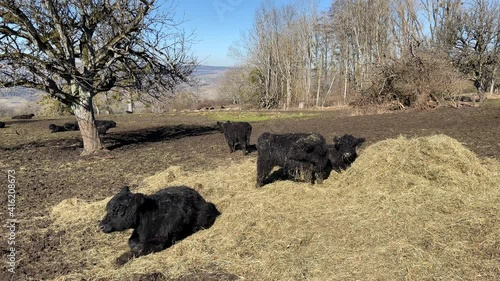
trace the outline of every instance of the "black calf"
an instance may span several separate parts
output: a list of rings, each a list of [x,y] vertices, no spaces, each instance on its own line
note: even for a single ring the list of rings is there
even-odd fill
[[[268,133],[264,133],[259,137],[257,146],[258,150],[257,167],[257,181],[256,186],[260,187],[264,185],[264,180],[271,171],[274,166],[282,167],[284,172],[290,176],[297,179],[298,176],[302,176],[306,181],[312,182],[316,179],[319,183],[326,178],[329,172],[328,169],[329,160],[328,155],[328,149],[324,137],[318,134],[283,134],[281,135]]]
[[[112,128],[116,127],[116,122],[111,120],[95,120],[95,122],[98,132],[102,135],[106,134],[109,129]]]
[[[334,145],[328,145],[329,151],[329,157],[332,169],[338,172],[346,169],[356,160],[357,156],[356,148],[360,146],[365,142],[365,138],[357,138],[351,135],[345,135],[339,138],[335,137],[333,138]]]
[[[106,207],[107,214],[99,224],[101,230],[105,233],[134,229],[128,242],[132,256],[139,256],[160,251],[171,246],[171,245],[200,230],[208,228],[214,223],[219,213],[214,204],[205,201],[203,197],[195,190],[185,186],[174,186],[163,189],[152,195],[146,195],[139,193],[131,193],[128,187],[124,188],[110,200]]]
[[[252,130],[252,126],[246,122],[232,122],[228,121],[223,123],[217,122],[218,127],[222,131],[227,142],[229,147],[230,153],[234,152],[237,148],[239,146],[242,150],[245,155],[249,153],[249,143]]]

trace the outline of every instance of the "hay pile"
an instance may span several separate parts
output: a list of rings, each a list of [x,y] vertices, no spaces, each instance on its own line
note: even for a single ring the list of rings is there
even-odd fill
[[[103,217],[106,200],[87,204],[75,199],[63,201],[53,209],[54,228],[66,230],[66,238],[76,243],[66,245],[64,259],[82,263],[81,271],[57,279],[99,279],[126,280],[135,273],[160,272],[169,277],[181,276],[194,268],[208,271],[215,269],[235,274],[249,280],[441,280],[500,280],[500,165],[496,162],[483,163],[472,153],[455,140],[442,135],[425,138],[407,139],[402,137],[377,143],[365,149],[351,168],[345,173],[333,174],[321,185],[283,181],[267,185],[260,189],[255,188],[255,158],[248,158],[217,169],[196,174],[189,174],[175,167],[145,180],[137,192],[152,193],[167,185],[186,185],[194,187],[208,200],[214,202],[222,213],[212,228],[197,233],[164,251],[135,259],[117,270],[112,262],[127,249],[127,240],[130,233],[103,234],[96,230],[96,222]],[[87,235],[93,238],[91,245],[78,245]]]

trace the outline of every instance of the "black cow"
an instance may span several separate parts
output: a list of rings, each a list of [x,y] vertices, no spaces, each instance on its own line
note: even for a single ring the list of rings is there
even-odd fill
[[[98,132],[102,135],[106,134],[108,129],[116,127],[116,122],[111,120],[95,120],[95,122]]]
[[[125,187],[109,201],[106,207],[107,213],[99,224],[100,229],[105,233],[134,229],[128,242],[131,252],[123,255],[116,262],[123,263],[133,256],[139,256],[157,252],[169,247],[178,241],[200,230],[208,228],[213,224],[220,213],[213,203],[208,202],[194,189],[184,186],[172,186],[161,190],[152,195],[146,195],[139,193],[131,193],[128,187]]]
[[[48,126],[51,131],[51,133],[62,132],[67,131],[64,126],[61,126],[53,124],[49,124],[49,126]]]
[[[32,114],[29,114],[27,115],[21,115],[13,116],[12,119],[30,119],[36,115]]]
[[[217,122],[218,127],[222,131],[227,142],[229,147],[230,153],[234,152],[238,146],[242,149],[244,155],[249,154],[249,143],[252,130],[252,126],[247,122],[232,122],[228,121],[226,122]]]
[[[346,134],[340,138],[334,137],[333,142],[335,143],[332,145],[328,145],[329,151],[329,157],[331,165],[333,170],[339,172],[346,169],[354,162],[357,156],[356,148],[360,146],[365,142],[365,138],[357,138],[351,135]]]
[[[329,151],[324,137],[318,134],[273,134],[266,132],[259,137],[257,147],[258,151],[257,166],[257,181],[256,186],[260,187],[264,185],[264,180],[271,171],[274,166],[282,167],[285,174],[297,179],[297,176],[301,176],[307,181],[313,183],[315,179],[319,183],[326,178],[329,172]]]
[[[112,128],[116,127],[116,122],[111,120],[95,120],[95,123],[97,127],[102,126],[109,126],[107,127]]]
[[[75,121],[76,122],[72,122],[64,123],[63,126],[67,131],[77,131],[79,130],[79,126],[77,122]]]
[[[6,123],[4,122],[0,122],[0,128],[5,128]]]

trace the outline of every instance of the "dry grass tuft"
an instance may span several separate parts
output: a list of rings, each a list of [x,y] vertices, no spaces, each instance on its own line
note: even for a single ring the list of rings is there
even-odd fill
[[[168,185],[186,185],[194,187],[208,200],[214,202],[222,213],[212,228],[197,233],[164,251],[135,259],[119,269],[114,266],[114,260],[126,250],[129,233],[104,234],[97,231],[96,223],[103,216],[106,200],[90,203],[74,199],[63,201],[53,209],[54,228],[64,230],[68,239],[75,242],[64,244],[65,259],[83,265],[79,271],[56,280],[97,279],[126,280],[136,273],[160,272],[169,277],[178,277],[195,269],[218,269],[252,280],[500,280],[500,164],[494,161],[485,163],[455,140],[442,135],[423,138],[407,139],[402,137],[377,143],[365,149],[352,167],[345,173],[333,174],[321,185],[283,181],[267,185],[260,189],[255,188],[255,159],[249,158],[217,169],[196,174],[188,174],[176,167],[144,180],[137,192],[152,193]],[[78,245],[87,236],[93,237],[92,245]]]

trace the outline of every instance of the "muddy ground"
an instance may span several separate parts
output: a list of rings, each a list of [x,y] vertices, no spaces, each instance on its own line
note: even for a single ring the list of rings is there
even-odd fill
[[[47,231],[45,237],[41,237],[31,230],[49,228],[51,222],[48,216],[50,208],[64,199],[75,197],[90,201],[100,200],[114,194],[124,185],[136,185],[146,177],[153,175],[175,164],[189,171],[200,171],[213,168],[221,164],[244,157],[239,151],[230,155],[222,135],[214,128],[215,121],[210,114],[192,113],[154,114],[102,116],[97,119],[113,119],[119,125],[102,138],[110,151],[107,155],[96,157],[80,157],[81,147],[79,132],[49,133],[48,124],[70,122],[72,118],[17,120],[0,119],[7,122],[8,128],[0,129],[0,167],[2,171],[5,196],[7,184],[7,170],[16,170],[16,202],[15,215],[18,220],[16,235],[17,262],[15,275],[6,272],[7,239],[0,241],[2,253],[2,270],[0,280],[43,280],[52,279],[64,273],[72,272],[78,265],[61,257],[58,252],[61,234]],[[399,136],[426,136],[434,134],[446,134],[458,140],[482,158],[490,157],[500,159],[500,106],[494,102],[481,107],[444,108],[427,111],[414,111],[369,115],[352,116],[352,112],[348,110],[314,112],[315,116],[305,118],[275,119],[252,123],[253,129],[251,142],[255,143],[259,135],[266,131],[278,133],[293,132],[319,132],[331,143],[333,136],[339,136],[347,133],[366,138],[365,147],[378,141]],[[237,277],[227,272],[217,272],[209,275],[200,273],[194,268],[192,273],[177,280],[233,280]],[[160,274],[153,273],[146,276],[131,276],[129,280],[171,280]],[[6,202],[0,213],[3,223],[8,217]],[[245,157],[257,157],[255,152]],[[1,233],[8,233],[4,226]]]

